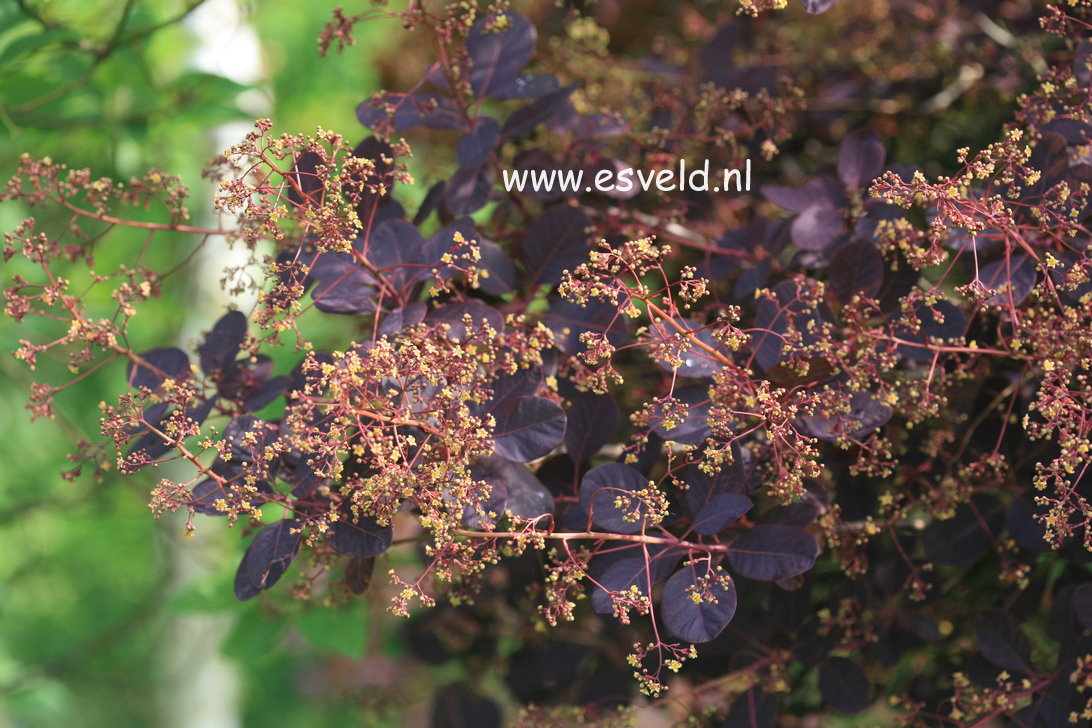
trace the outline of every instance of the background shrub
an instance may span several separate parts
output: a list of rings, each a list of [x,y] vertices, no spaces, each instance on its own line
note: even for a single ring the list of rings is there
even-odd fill
[[[344,52],[365,24],[398,21],[417,43],[385,69],[385,90],[362,95],[355,111],[365,135],[280,133],[269,118],[209,165],[220,224],[193,223],[179,179],[154,169],[123,184],[27,153],[0,198],[30,214],[6,236],[5,261],[17,266],[5,313],[29,329],[14,355],[42,377],[27,403],[33,417],[54,416],[56,394],[110,372],[121,396],[102,402],[101,438],[80,442],[71,477],[151,473],[168,461],[187,465],[155,480],[153,513],[188,512],[187,532],[220,515],[247,539],[230,587],[250,608],[228,645],[277,642],[286,618],[309,640],[358,660],[367,637],[335,616],[366,602],[408,619],[400,638],[417,659],[441,666],[431,708],[433,725],[555,725],[635,720],[762,726],[837,714],[886,725],[1069,725],[1089,718],[1088,504],[1090,335],[1088,53],[1086,7],[811,2],[787,8],[601,3],[590,8],[412,4],[405,11],[336,12],[319,37],[320,52]],[[198,251],[217,233],[248,256],[224,274],[223,287],[257,302],[214,319],[195,348],[136,338],[128,325],[162,297],[168,264],[131,256],[103,269],[97,251],[127,244]],[[504,189],[513,174],[579,172],[598,181],[705,168],[724,190],[681,189]],[[359,697],[356,710],[399,721],[391,706]],[[317,678],[329,692],[346,663],[328,663]],[[59,360],[76,378],[64,385],[53,371]]]

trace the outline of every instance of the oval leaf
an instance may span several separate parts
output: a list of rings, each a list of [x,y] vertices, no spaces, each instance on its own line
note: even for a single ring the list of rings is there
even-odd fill
[[[579,463],[592,457],[608,442],[618,428],[620,416],[618,406],[613,397],[607,394],[598,395],[590,392],[579,392],[573,397],[572,405],[568,411],[564,440],[567,451],[574,462]]]
[[[668,630],[681,639],[694,643],[708,642],[718,636],[734,616],[737,604],[735,584],[725,572],[715,569],[711,569],[709,563],[703,561],[683,568],[669,579],[664,588],[661,603],[661,615]]]
[[[478,118],[476,127],[462,136],[456,144],[457,159],[461,167],[473,167],[484,163],[488,158],[500,133],[499,123],[494,118],[482,116]]]
[[[675,569],[685,552],[680,549],[660,544],[650,544],[647,549],[637,545],[594,557],[589,567],[589,574],[596,584],[591,596],[593,610],[600,614],[612,614],[614,610],[611,592],[625,592],[635,585],[644,597],[650,594],[651,588],[664,579]]]
[[[633,467],[619,463],[607,463],[591,469],[583,476],[579,491],[582,508],[590,515],[595,526],[620,533],[636,533],[642,530],[647,512],[646,505],[629,494],[649,488],[649,480]],[[634,521],[625,518],[634,514],[638,517]],[[616,502],[621,497],[621,509]]]
[[[987,660],[993,664],[1004,669],[1027,673],[1034,672],[1031,663],[1031,641],[1013,616],[999,609],[988,609],[975,619],[975,638],[977,646]]]
[[[588,255],[585,229],[589,222],[586,214],[578,208],[563,205],[551,208],[529,226],[522,242],[522,257],[531,286],[560,283],[563,271],[572,269],[584,261]]]
[[[828,271],[828,286],[843,304],[848,304],[856,295],[874,299],[882,288],[885,267],[883,259],[876,246],[862,242],[853,242],[839,250],[831,260]]]
[[[871,687],[867,676],[857,664],[844,657],[828,657],[819,666],[819,686],[821,695],[825,703],[833,709],[848,713],[859,713],[871,704]]]
[[[488,203],[493,188],[494,174],[492,167],[485,161],[476,165],[460,167],[447,182],[444,191],[444,201],[448,211],[453,215],[469,215],[479,210]]]
[[[870,129],[862,128],[852,132],[845,137],[839,149],[837,164],[839,176],[847,189],[861,189],[882,173],[886,154],[883,143],[878,135]]]
[[[738,697],[733,704],[725,721],[721,728],[775,728],[778,718],[778,711],[774,700],[760,688],[754,687]]]
[[[284,519],[263,528],[254,539],[243,558],[237,571],[235,582],[235,592],[238,599],[244,601],[273,586],[283,575],[298,552],[302,538],[299,522],[295,519]]]
[[[138,365],[130,360],[127,367],[126,378],[129,386],[135,388],[144,387],[154,391],[168,378],[176,380],[187,378],[190,373],[190,361],[188,355],[182,350],[176,347],[165,347],[148,350],[139,355],[144,362]]]
[[[547,455],[563,440],[567,418],[559,404],[541,397],[525,396],[508,400],[492,411],[497,423],[493,431],[495,451],[501,456],[517,462],[528,462]]]
[[[242,312],[235,310],[227,313],[217,322],[201,347],[200,364],[202,371],[206,374],[224,370],[226,366],[234,362],[245,337],[247,328],[247,318]]]
[[[522,15],[511,11],[494,16],[485,16],[474,23],[467,36],[465,46],[471,67],[467,78],[476,97],[491,96],[507,87],[530,60],[535,50],[536,34],[534,26]]]
[[[703,535],[711,535],[719,532],[739,518],[753,507],[752,501],[744,495],[737,493],[720,493],[712,497],[709,501],[695,517],[690,527],[696,532]]]
[[[814,536],[804,529],[778,524],[755,525],[748,533],[740,536],[731,543],[727,555],[730,564],[739,575],[760,581],[777,581],[799,575],[811,569],[819,552],[819,546]]]
[[[347,516],[344,514],[331,524],[325,538],[332,548],[339,553],[361,559],[377,556],[389,549],[393,534],[391,525],[381,526],[373,516],[361,515],[353,521],[351,513]]]

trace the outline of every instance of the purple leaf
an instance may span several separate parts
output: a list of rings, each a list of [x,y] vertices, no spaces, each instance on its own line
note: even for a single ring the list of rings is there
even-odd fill
[[[513,292],[516,284],[516,274],[511,258],[498,244],[488,239],[479,238],[478,245],[481,256],[478,266],[484,275],[479,276],[478,287],[485,293],[496,296],[502,296]]]
[[[619,314],[617,307],[609,303],[591,299],[585,306],[560,299],[556,299],[551,302],[549,311],[543,314],[543,321],[553,332],[557,346],[565,353],[578,354],[587,350],[587,345],[580,340],[580,334],[586,331],[606,336],[608,342],[613,346],[620,346],[627,336],[628,328],[627,318]]]
[[[422,260],[422,256],[425,240],[417,228],[407,221],[400,219],[390,219],[384,221],[373,229],[368,239],[366,253],[367,260],[382,274],[384,282],[402,293],[421,278],[427,276],[434,262]]]
[[[660,544],[650,544],[646,549],[639,546],[632,546],[596,556],[589,565],[589,574],[596,583],[591,598],[593,610],[600,614],[613,614],[613,601],[609,592],[628,592],[631,586],[636,586],[641,594],[647,596],[651,593],[651,588],[664,579],[672,572],[682,558],[685,552],[681,549]]]
[[[700,561],[696,564],[686,565],[666,582],[661,600],[661,615],[668,630],[677,637],[692,643],[704,643],[716,638],[731,620],[735,613],[737,604],[735,584],[725,573],[711,567],[708,561]]]
[[[572,398],[572,405],[568,411],[566,429],[564,440],[567,451],[574,462],[579,463],[592,457],[608,442],[618,428],[620,416],[618,406],[613,397],[607,394],[600,395],[589,392],[579,392]]]
[[[290,201],[297,205],[311,207],[319,207],[323,204],[325,187],[323,181],[318,177],[317,168],[322,163],[322,159],[317,153],[308,151],[300,154],[297,158],[287,176],[290,180],[288,194]]]
[[[990,263],[982,267],[979,272],[979,278],[985,287],[999,291],[987,301],[985,305],[1006,307],[1019,305],[1029,296],[1035,285],[1037,277],[1036,264],[1030,255],[1019,255],[1004,258]]]
[[[839,149],[837,165],[839,176],[847,189],[862,189],[882,173],[886,152],[879,136],[871,129],[863,128],[852,132],[844,138]]]
[[[312,274],[319,282],[312,291],[311,296],[319,310],[327,313],[352,314],[372,313],[377,310],[376,293],[374,288],[375,278],[348,255],[326,253],[321,256],[322,264],[313,269]]]
[[[713,496],[695,517],[691,525],[692,530],[703,535],[712,535],[718,533],[732,523],[736,521],[753,507],[752,501],[744,495],[737,493],[720,493]]]
[[[262,591],[271,587],[281,578],[298,552],[301,542],[300,523],[294,519],[283,519],[262,529],[251,544],[241,562],[236,574],[234,588],[236,596],[240,601],[245,601],[255,596]]]
[[[418,257],[421,267],[413,280],[431,275],[431,270],[435,268],[442,279],[447,280],[457,275],[458,271],[455,267],[443,264],[443,256],[448,253],[453,256],[469,253],[471,241],[477,240],[481,237],[476,229],[472,218],[464,216],[449,223],[429,236],[423,245]],[[455,240],[456,232],[463,237],[464,242],[460,243]]]
[[[586,228],[589,222],[586,214],[579,208],[561,205],[549,209],[529,226],[522,242],[522,255],[530,286],[561,283],[563,271],[572,269],[586,260],[588,253]]]
[[[354,172],[343,185],[343,193],[351,199],[355,199],[355,209],[360,220],[377,224],[388,217],[405,217],[399,212],[400,206],[391,196],[395,185],[394,170],[394,151],[390,144],[370,135],[353,148],[352,156],[357,158],[371,160],[374,165],[372,173],[365,175]],[[383,185],[386,189],[384,194],[368,189],[368,187]]]
[[[344,581],[346,585],[354,595],[359,595],[365,593],[370,585],[375,565],[375,558],[372,557],[364,559],[351,559],[344,569]]]
[[[501,100],[512,100],[536,98],[556,90],[560,87],[560,82],[555,75],[544,73],[532,73],[518,76],[492,90],[492,97]]]
[[[778,711],[774,700],[759,687],[753,687],[738,697],[733,704],[725,721],[721,728],[776,728],[778,717]]]
[[[498,92],[507,89],[530,60],[535,51],[536,33],[533,25],[522,15],[511,11],[500,15],[483,17],[474,23],[466,38],[466,50],[471,65],[467,78],[476,97],[493,96]]]
[[[398,133],[417,125],[421,125],[433,129],[457,129],[466,127],[466,121],[448,97],[427,93],[393,93],[384,91],[358,105],[356,115],[361,124],[378,132],[389,130]]]
[[[501,371],[490,384],[493,393],[487,411],[495,405],[520,397],[536,395],[544,381],[545,377],[541,367],[537,366],[532,366],[525,369],[519,369],[513,375]],[[472,406],[471,413],[478,414]]]
[[[187,379],[191,373],[189,357],[184,351],[176,347],[165,347],[152,349],[141,353],[140,356],[144,363],[138,365],[131,361],[127,364],[126,379],[129,386],[135,389],[145,387],[153,391],[157,389],[165,379],[182,380]]]
[[[883,257],[874,245],[861,242],[853,242],[839,250],[831,260],[828,271],[828,286],[843,304],[847,304],[857,295],[868,298],[875,298],[882,288],[885,268]]]
[[[456,144],[457,159],[461,167],[473,167],[483,164],[489,157],[499,136],[500,130],[499,124],[494,118],[482,116],[478,118],[475,128],[465,133]]]
[[[435,211],[439,209],[443,199],[446,182],[442,180],[433,184],[429,189],[426,195],[412,221],[415,226],[419,226]]]
[[[834,441],[844,437],[857,440],[879,428],[891,418],[893,411],[891,407],[882,403],[871,392],[857,392],[852,394],[850,401],[850,412],[801,416],[793,420],[794,424],[803,434],[823,440]]]
[[[387,336],[392,338],[405,329],[422,322],[427,314],[427,305],[422,302],[416,301],[404,307],[392,310],[383,320],[377,330],[377,337]]]
[[[761,581],[777,581],[799,575],[811,569],[819,552],[819,546],[814,536],[804,529],[776,524],[755,525],[750,531],[740,536],[731,543],[727,555],[730,564],[739,575]]]
[[[241,312],[236,310],[228,312],[217,322],[201,347],[200,367],[207,375],[224,370],[229,364],[234,362],[247,331],[247,317]]]
[[[1092,40],[1086,39],[1082,40],[1076,49],[1072,63],[1072,73],[1077,82],[1078,86],[1085,89],[1089,88],[1092,64]]]
[[[991,663],[1003,669],[1032,674],[1034,669],[1031,663],[1031,641],[1013,616],[999,609],[987,609],[975,619],[975,641],[983,656]]]
[[[1005,524],[1005,509],[997,499],[986,496],[977,496],[971,502],[958,505],[952,518],[944,520],[934,520],[928,524],[923,535],[923,543],[927,558],[939,566],[957,566],[972,563],[991,551],[994,547],[994,539]]]
[[[270,404],[284,393],[290,382],[289,376],[279,376],[265,382],[245,399],[243,403],[243,409],[249,412],[260,410]]]
[[[687,335],[706,345],[707,349],[696,344],[687,345],[684,339],[682,349],[678,353],[681,364],[677,367],[673,367],[666,357],[656,356],[656,362],[667,371],[674,371],[680,376],[708,378],[712,376],[722,368],[721,364],[709,353],[708,349],[717,349],[709,329],[698,323],[676,316],[674,320],[684,331],[691,332]],[[658,345],[670,342],[679,333],[677,328],[664,320],[660,320],[650,325],[650,342],[655,352]],[[674,344],[668,349],[673,353],[678,349]]]
[[[461,342],[467,340],[485,325],[497,333],[503,332],[505,327],[503,315],[496,309],[477,299],[472,299],[465,302],[455,302],[444,304],[428,313],[424,320],[431,325],[449,324],[446,335],[449,340]],[[468,313],[472,319],[469,331],[463,319]]]
[[[555,508],[553,496],[533,472],[523,464],[494,455],[480,460],[471,470],[474,477],[484,480],[492,485],[501,485],[506,498],[495,511],[499,514],[508,511],[518,518],[531,519],[553,513]]]
[[[619,463],[607,463],[591,469],[583,476],[579,490],[581,505],[596,527],[620,533],[637,533],[643,529],[647,510],[646,504],[629,494],[649,488],[649,480],[633,467]],[[619,508],[616,502],[620,497],[623,507]],[[626,516],[634,514],[636,518],[627,520]]]
[[[351,511],[347,512],[343,510],[338,520],[331,523],[325,537],[331,548],[339,553],[356,558],[366,558],[373,557],[385,552],[389,548],[393,533],[391,525],[381,526],[374,517],[363,514],[354,519]]]
[[[444,191],[444,200],[447,210],[453,215],[469,215],[479,210],[487,204],[493,189],[494,175],[492,166],[485,161],[477,165],[460,167],[446,183]]]
[[[541,397],[525,396],[508,400],[491,412],[497,421],[493,432],[495,451],[501,456],[517,462],[528,462],[547,455],[563,440],[566,420],[564,411],[557,403]]]
[[[960,309],[948,301],[941,301],[933,305],[921,304],[915,309],[915,315],[920,324],[916,333],[911,333],[907,328],[897,327],[893,332],[895,337],[911,343],[899,344],[897,350],[900,355],[919,362],[931,362],[935,353],[928,346],[937,341],[950,345],[961,346],[964,342],[964,335],[967,325],[966,317]]]
[[[808,207],[800,213],[792,223],[791,228],[792,241],[802,250],[815,251],[824,249],[844,232],[845,224],[844,210],[832,207],[825,202],[819,202]]]
[[[669,429],[664,425],[665,415],[663,403],[657,402],[653,408],[653,416],[649,419],[655,433],[665,439],[688,445],[701,445],[711,433],[709,422],[710,401],[707,390],[702,387],[683,387],[675,390],[674,399],[684,403],[686,411],[684,420]]]
[[[816,204],[824,204],[832,208],[841,208],[846,204],[845,192],[840,182],[836,179],[824,176],[809,179],[802,188],[794,188],[772,185],[763,185],[760,189],[768,199],[784,209],[795,213],[799,213]]]
[[[751,337],[751,346],[755,359],[766,372],[785,359],[791,351],[786,351],[785,337],[790,325],[802,335],[802,342],[805,347],[818,340],[822,319],[818,311],[810,306],[801,299],[802,283],[795,280],[783,280],[772,289],[774,300],[763,298],[758,305]]]
[[[833,709],[847,713],[859,713],[871,705],[871,687],[867,676],[859,666],[847,658],[838,656],[825,659],[819,666],[819,689],[824,702]]]
[[[1086,629],[1092,630],[1092,583],[1087,582],[1080,585],[1074,589],[1071,602],[1074,612],[1081,625]]]
[[[742,451],[737,442],[732,442],[731,447],[733,462],[722,464],[719,471],[712,474],[707,473],[695,464],[688,465],[679,473],[679,478],[687,487],[684,493],[685,502],[691,513],[696,515],[702,512],[715,497],[727,493],[741,493],[744,488],[745,475],[742,460]]]
[[[568,98],[578,88],[577,84],[570,84],[539,97],[531,103],[518,109],[509,116],[502,128],[501,134],[504,139],[520,136],[528,132],[538,125],[548,120],[561,110]]]

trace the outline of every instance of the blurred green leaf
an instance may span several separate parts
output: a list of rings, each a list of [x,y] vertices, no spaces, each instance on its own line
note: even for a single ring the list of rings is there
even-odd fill
[[[291,622],[296,630],[311,644],[320,649],[330,651],[352,658],[362,658],[367,641],[367,614],[356,601],[345,607],[336,609],[320,605],[294,616]]]
[[[239,613],[236,623],[223,643],[222,652],[225,656],[245,664],[249,664],[271,653],[279,647],[286,623],[284,618],[280,616],[272,617],[256,607],[247,607]]]
[[[16,39],[7,44],[0,53],[0,74],[7,74],[15,72],[16,68],[13,64],[23,55],[29,54],[54,44],[61,44],[67,41],[76,41],[80,40],[80,35],[71,29],[54,29],[31,35],[23,36]]]

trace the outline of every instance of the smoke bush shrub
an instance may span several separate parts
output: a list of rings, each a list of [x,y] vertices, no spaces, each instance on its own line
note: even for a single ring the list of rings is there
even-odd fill
[[[435,53],[413,85],[363,97],[357,110],[366,138],[278,133],[267,120],[210,166],[224,230],[190,227],[179,180],[155,170],[124,185],[28,155],[0,198],[68,212],[64,229],[40,231],[33,217],[5,236],[4,260],[22,256],[38,268],[6,289],[6,313],[18,323],[44,317],[64,324],[54,338],[24,341],[16,356],[33,369],[39,358],[66,356],[77,382],[104,365],[118,370],[119,397],[103,407],[103,444],[83,443],[75,459],[99,478],[109,468],[140,476],[184,459],[194,474],[185,482],[160,481],[151,496],[154,513],[187,509],[192,532],[202,516],[227,518],[250,540],[233,585],[239,600],[271,591],[340,602],[370,589],[390,598],[390,611],[410,618],[409,642],[427,660],[486,659],[467,673],[501,675],[521,725],[610,722],[618,706],[660,708],[685,724],[775,726],[781,716],[858,713],[886,725],[1067,726],[1092,717],[1090,157],[1088,2],[1045,8],[1040,21],[1019,3],[742,3],[748,14],[724,16],[702,4],[678,12],[702,43],[663,28],[641,58],[612,47],[610,34],[591,16],[572,10],[536,21],[504,5],[414,3],[397,17]],[[62,261],[92,261],[115,228],[134,227],[174,244],[223,231],[266,273],[254,311],[229,311],[211,326],[196,352],[127,337],[142,300],[159,295],[160,270],[96,271],[80,291],[54,271]],[[755,189],[506,190],[510,173],[750,169]],[[938,149],[938,157],[910,155],[952,136],[948,123],[975,124],[970,91],[999,98],[1019,92],[1009,118],[981,148]],[[496,699],[456,688],[441,691],[435,725],[500,723]],[[413,211],[404,197],[411,143],[451,165]],[[338,9],[319,48],[350,46],[358,22]],[[345,337],[327,350],[308,333],[319,313],[341,320]],[[51,415],[53,395],[68,384],[35,384],[28,406],[35,417]],[[270,350],[293,346],[298,364],[276,372]],[[109,287],[117,310],[105,315],[90,292]],[[414,572],[387,560],[391,549],[416,555]],[[831,53],[830,36],[851,38],[859,52]],[[162,208],[164,222],[131,215],[139,207]],[[924,24],[920,37],[905,33],[908,20]]]

